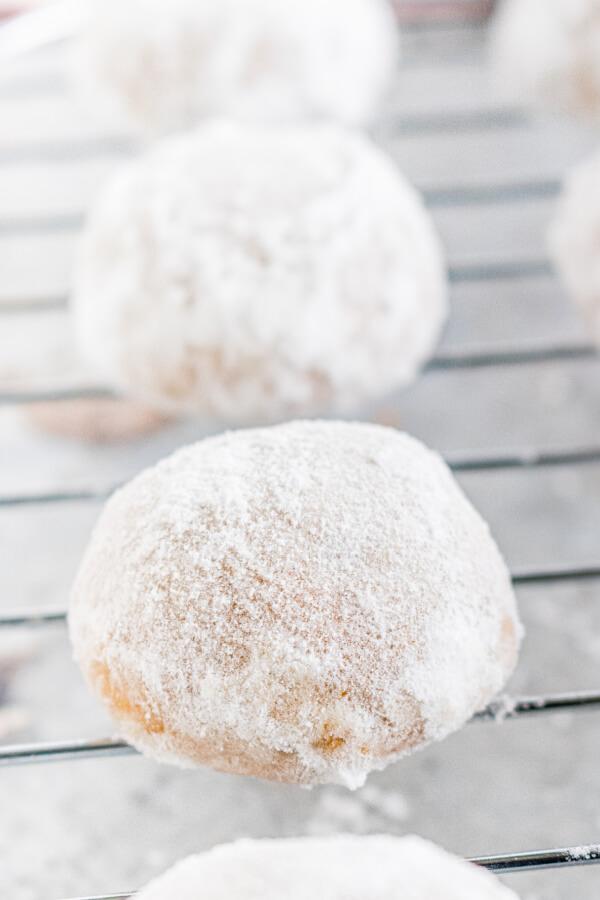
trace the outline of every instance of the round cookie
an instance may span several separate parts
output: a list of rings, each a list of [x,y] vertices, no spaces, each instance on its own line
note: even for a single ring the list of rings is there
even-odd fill
[[[415,836],[397,837],[383,835],[359,836],[342,835],[333,837],[266,840],[243,840],[233,844],[219,846],[206,853],[184,859],[140,892],[138,900],[255,900],[377,900],[517,900],[517,896],[487,871],[457,858],[431,843]]]
[[[600,346],[600,152],[576,167],[568,176],[550,231],[551,252],[559,273],[568,291],[575,301],[586,319],[595,343]]]
[[[372,118],[393,75],[398,55],[398,26],[389,0],[96,0],[84,37],[78,43],[74,61],[74,75],[87,89],[88,100],[101,105],[138,129],[157,132],[189,129],[208,116],[225,115],[250,122],[279,123],[324,119],[360,126]]]
[[[521,632],[509,574],[485,523],[467,501],[442,460],[411,437],[377,425],[297,421],[288,425],[228,433],[187,447],[137,477],[108,502],[93,535],[74,585],[69,621],[75,656],[87,681],[132,744],[158,759],[287,782],[362,784],[369,772],[457,729],[501,689],[515,664]]]
[[[410,381],[435,347],[447,310],[446,274],[440,243],[419,197],[388,158],[366,138],[331,125],[272,130],[215,121],[188,135],[168,140],[117,176],[97,203],[86,228],[79,255],[73,295],[73,312],[80,352],[103,378],[170,412],[253,423],[351,408],[366,398],[392,390]]]
[[[596,121],[600,121],[600,0],[504,0],[499,9],[492,34],[492,52],[495,84],[498,94],[504,99],[517,105],[538,108]]]

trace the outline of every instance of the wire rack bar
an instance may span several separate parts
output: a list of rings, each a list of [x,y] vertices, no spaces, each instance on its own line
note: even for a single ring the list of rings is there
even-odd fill
[[[600,446],[560,450],[547,450],[527,449],[515,452],[498,453],[497,451],[454,459],[447,460],[450,469],[455,473],[478,472],[499,470],[539,468],[600,462]]]
[[[67,619],[67,613],[65,609],[51,610],[39,609],[41,610],[24,610],[17,613],[8,612],[0,615],[0,628],[21,627],[30,627],[34,628],[54,624],[65,624]]]
[[[465,350],[446,351],[437,355],[424,367],[424,371],[443,371],[456,369],[485,368],[500,366],[524,365],[554,361],[577,361],[598,357],[598,350],[592,345],[581,343],[571,343],[571,344],[508,346],[491,349],[485,347]]]
[[[517,572],[512,574],[512,582],[515,587],[539,584],[539,585],[572,581],[580,581],[595,580],[600,578],[600,566],[595,566],[574,567],[556,567]]]
[[[56,141],[51,143],[38,145],[32,144],[16,144],[3,147],[0,151],[0,165],[4,166],[19,165],[26,163],[51,163],[58,162],[63,163],[88,161],[100,158],[130,158],[139,148],[139,144],[131,140],[116,137],[82,139],[75,141]]]
[[[428,206],[436,208],[485,204],[499,204],[511,202],[522,202],[544,199],[554,199],[560,191],[561,183],[558,179],[546,179],[537,181],[517,181],[464,184],[416,185]],[[75,233],[81,229],[86,217],[82,214],[22,217],[0,219],[0,236],[17,236],[53,233]]]
[[[595,844],[576,847],[547,850],[528,853],[518,853],[485,857],[473,858],[469,861],[495,872],[517,872],[579,866],[600,863],[600,844]]]
[[[458,285],[475,281],[486,281],[525,278],[550,277],[553,273],[552,265],[548,260],[539,258],[526,258],[522,259],[459,261],[449,267],[448,277],[451,285]],[[50,310],[67,309],[68,303],[67,297],[40,297],[9,300],[3,299],[0,303],[0,315],[43,312]],[[62,395],[52,399],[66,399]],[[48,399],[45,394],[41,399]],[[66,390],[78,390],[70,388]]]
[[[11,236],[35,235],[59,232],[73,233],[81,229],[85,216],[81,215],[63,215],[44,217],[28,217],[0,219],[0,237]]]
[[[0,316],[44,313],[65,310],[68,303],[66,297],[43,297],[39,298],[32,297],[28,298],[17,298],[13,300],[4,298],[0,303]]]
[[[114,485],[107,488],[89,488],[70,490],[24,495],[4,496],[0,498],[0,508],[5,508],[30,505],[45,505],[59,503],[84,502],[101,502],[107,500],[120,485]]]
[[[459,285],[476,281],[488,281],[527,278],[550,277],[555,273],[549,259],[527,257],[519,259],[488,259],[459,261],[449,266],[448,278],[451,285]],[[0,303],[0,314],[7,314],[66,309],[68,305],[68,298],[64,297],[47,297],[4,300]]]
[[[568,711],[573,712],[600,708],[600,692],[581,692],[540,697],[527,697],[519,698],[501,697],[494,700],[483,710],[475,714],[471,721],[492,721],[501,722],[544,714]]]
[[[22,389],[0,391],[0,405],[15,405],[44,402],[59,402],[86,399],[101,399],[114,398],[116,393],[107,387],[99,386],[74,384],[69,386],[45,389],[45,388],[28,390]]]
[[[519,128],[530,129],[532,124],[526,115],[517,110],[499,107],[477,109],[428,112],[399,115],[395,117],[394,123],[388,126],[390,134],[394,137],[407,137],[430,136],[451,132],[511,130]]]
[[[440,353],[423,368],[423,373],[466,369],[475,369],[505,366],[527,365],[561,361],[581,361],[599,358],[599,350],[592,345],[585,343],[571,343],[547,345],[508,345],[494,349],[484,347],[465,350],[451,350]],[[116,393],[106,386],[72,384],[53,388],[0,390],[0,405],[16,405],[43,402],[55,402],[82,399],[98,399],[115,397]]]
[[[93,897],[77,898],[72,898],[72,900],[130,900],[130,898],[135,896],[136,892],[129,892],[129,893],[105,895]]]
[[[560,192],[562,184],[561,180],[549,178],[535,181],[481,182],[468,184],[444,185],[421,185],[420,190],[425,201],[430,207],[461,206],[484,204],[492,204],[497,205],[503,203],[555,199]]]
[[[520,259],[474,260],[455,263],[449,267],[448,276],[450,284],[454,285],[477,281],[504,280],[522,278],[550,277],[554,275],[554,270],[550,261],[546,258],[532,257],[525,257]]]
[[[494,108],[477,110],[440,113],[424,113],[397,117],[395,124],[381,136],[385,138],[405,138],[431,136],[452,132],[477,131],[506,131],[532,128],[525,116],[516,112]],[[5,145],[0,151],[0,166],[21,165],[25,163],[60,163],[90,161],[100,158],[113,159],[130,157],[140,150],[140,144],[131,139],[115,136],[107,138],[84,138],[66,141],[56,141],[46,144],[21,144]]]
[[[523,113],[501,108],[484,108],[477,110],[459,110],[443,113],[427,112],[397,116],[393,126],[389,126],[379,136],[385,140],[391,139],[433,136],[457,132],[531,130],[531,124]],[[5,166],[21,165],[25,163],[59,163],[88,161],[100,158],[113,159],[132,156],[140,150],[140,144],[131,139],[115,136],[107,138],[81,138],[77,140],[55,141],[47,144],[5,145],[0,151],[0,165]],[[496,193],[490,194],[489,200],[526,199],[527,195],[532,199],[554,196],[559,186],[558,179],[547,179],[531,186],[524,184],[526,196],[520,197],[516,192],[518,181],[512,189],[506,185],[506,193],[513,196],[506,197],[500,184]],[[458,203],[451,193],[449,199],[442,198],[442,202]],[[474,190],[475,199],[470,202],[488,202],[485,197],[477,201],[477,194]],[[491,186],[486,188],[482,186],[481,190],[491,192]],[[422,190],[427,196],[427,188]]]
[[[582,448],[551,450],[527,449],[503,453],[496,451],[446,460],[449,467],[455,474],[466,473],[487,472],[582,465],[600,462],[600,445]],[[0,508],[7,508],[32,505],[44,505],[77,502],[102,502],[108,499],[122,484],[117,484],[103,487],[90,487],[24,494],[0,496]]]
[[[116,738],[87,741],[83,740],[56,742],[44,742],[29,744],[0,746],[0,766],[31,764],[132,755],[138,755],[138,751],[123,740]],[[545,714],[569,711],[574,712],[600,709],[600,692],[578,692],[576,693],[537,697],[510,698],[502,697],[492,701],[486,709],[476,714],[470,722],[491,722],[500,723]]]
[[[96,740],[74,740],[70,741],[38,743],[23,745],[10,745],[0,748],[0,766],[30,764],[38,764],[49,762],[70,761],[97,758],[138,755],[137,751],[123,740],[115,738],[107,738]]]

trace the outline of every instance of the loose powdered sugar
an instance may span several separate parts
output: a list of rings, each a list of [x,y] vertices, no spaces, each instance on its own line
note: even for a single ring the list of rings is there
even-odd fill
[[[387,157],[366,138],[329,125],[270,130],[214,121],[190,135],[168,140],[122,172],[102,195],[89,221],[80,254],[73,305],[77,335],[82,352],[104,377],[169,410],[254,423],[346,407],[408,382],[433,350],[447,311],[447,286],[440,244],[420,199]]]
[[[86,85],[88,98],[144,130],[163,131],[189,128],[207,116],[224,114],[249,121],[280,123],[320,118],[361,125],[372,117],[391,78],[398,54],[397,24],[388,0],[96,0],[87,31],[77,47],[74,69],[77,83]]]
[[[343,835],[324,839],[307,838],[263,841],[244,840],[234,844],[219,846],[207,853],[185,859],[139,894],[139,900],[244,900],[306,900],[313,898],[320,900],[517,900],[517,896],[488,872],[454,857],[433,844],[414,836],[400,838],[382,835],[359,837]]]
[[[590,327],[595,342],[600,346],[600,153],[596,153],[573,170],[568,177],[550,233],[551,249],[560,274],[568,290],[578,304]]]
[[[298,421],[284,426],[225,434],[181,450],[118,491],[105,508],[84,559],[73,592],[69,624],[76,655],[87,680],[132,743],[158,758],[290,782],[361,784],[369,771],[457,728],[501,689],[514,665],[521,632],[509,575],[486,525],[466,500],[443,462],[414,439],[381,426]]]
[[[539,107],[570,114],[586,119],[600,120],[600,0],[503,0],[493,32],[492,48],[498,93],[505,99],[524,105]]]

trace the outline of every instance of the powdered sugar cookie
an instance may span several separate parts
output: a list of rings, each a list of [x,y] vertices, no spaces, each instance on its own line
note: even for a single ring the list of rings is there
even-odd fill
[[[139,894],[139,900],[251,900],[259,897],[263,900],[308,900],[313,897],[322,900],[517,900],[517,896],[488,872],[454,857],[435,845],[417,837],[359,836],[342,835],[328,838],[303,838],[255,841],[246,839],[233,844],[219,846],[206,853],[183,860]]]
[[[189,135],[167,140],[145,158],[126,167],[99,199],[88,223],[79,257],[72,304],[80,352],[104,379],[170,412],[255,422],[351,408],[365,399],[407,384],[432,353],[447,312],[446,273],[439,241],[420,198],[387,157],[366,138],[331,125],[272,130],[216,121]]]
[[[441,459],[409,436],[379,426],[320,422],[297,422],[282,426],[229,433],[186,448],[136,478],[109,501],[96,528],[75,583],[70,614],[70,632],[83,675],[131,743],[158,759],[287,782],[362,784],[369,772],[457,729],[502,688],[515,663],[521,631],[509,574],[484,522],[467,501]]]
[[[590,328],[594,340],[600,347],[600,152],[576,167],[568,176],[550,232],[551,251],[565,286],[579,307]]]
[[[76,81],[85,83],[94,102],[102,102],[139,129],[162,132],[190,128],[209,115],[225,115],[248,121],[275,123],[325,119],[360,125],[373,117],[395,67],[398,53],[397,23],[388,0],[97,0],[87,31],[78,48],[75,59]]]
[[[600,0],[505,0],[500,7],[493,32],[492,50],[497,92],[507,100],[515,103],[600,121]]]

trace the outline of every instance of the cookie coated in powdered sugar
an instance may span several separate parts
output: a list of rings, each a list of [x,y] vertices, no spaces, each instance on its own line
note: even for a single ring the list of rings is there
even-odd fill
[[[516,104],[570,115],[589,120],[600,121],[600,0],[504,0],[500,6],[492,33],[492,53],[496,90],[500,97]]]
[[[78,340],[83,356],[108,380],[169,411],[253,423],[346,409],[409,382],[434,349],[447,313],[446,271],[440,243],[420,197],[381,150],[365,137],[333,125],[275,129],[215,121],[189,135],[168,139],[144,158],[127,166],[107,187],[90,216],[80,250],[72,301]]]
[[[395,837],[384,835],[362,836],[341,835],[333,837],[266,840],[243,840],[233,844],[219,846],[206,853],[184,859],[138,894],[139,900],[251,900],[308,900],[313,897],[322,900],[518,900],[517,895],[502,884],[490,873],[455,857],[433,844],[415,836]]]
[[[560,275],[568,291],[579,307],[589,326],[594,342],[600,346],[600,153],[598,152],[578,166],[568,175],[550,231],[550,242],[551,252]]]
[[[92,106],[104,105],[105,111],[145,131],[164,132],[190,128],[211,115],[225,115],[252,122],[283,123],[320,119],[339,121],[352,125],[363,125],[375,115],[397,64],[399,45],[397,23],[389,0],[96,0],[84,37],[78,43],[73,62],[74,79]]]
[[[515,664],[521,632],[510,576],[486,525],[464,496],[443,461],[413,438],[378,425],[299,421],[282,426],[227,433],[183,449],[139,476],[110,499],[93,534],[73,589],[69,630],[84,677],[131,743],[161,760],[301,784],[340,783],[357,788],[370,772],[458,728],[502,689]]]

